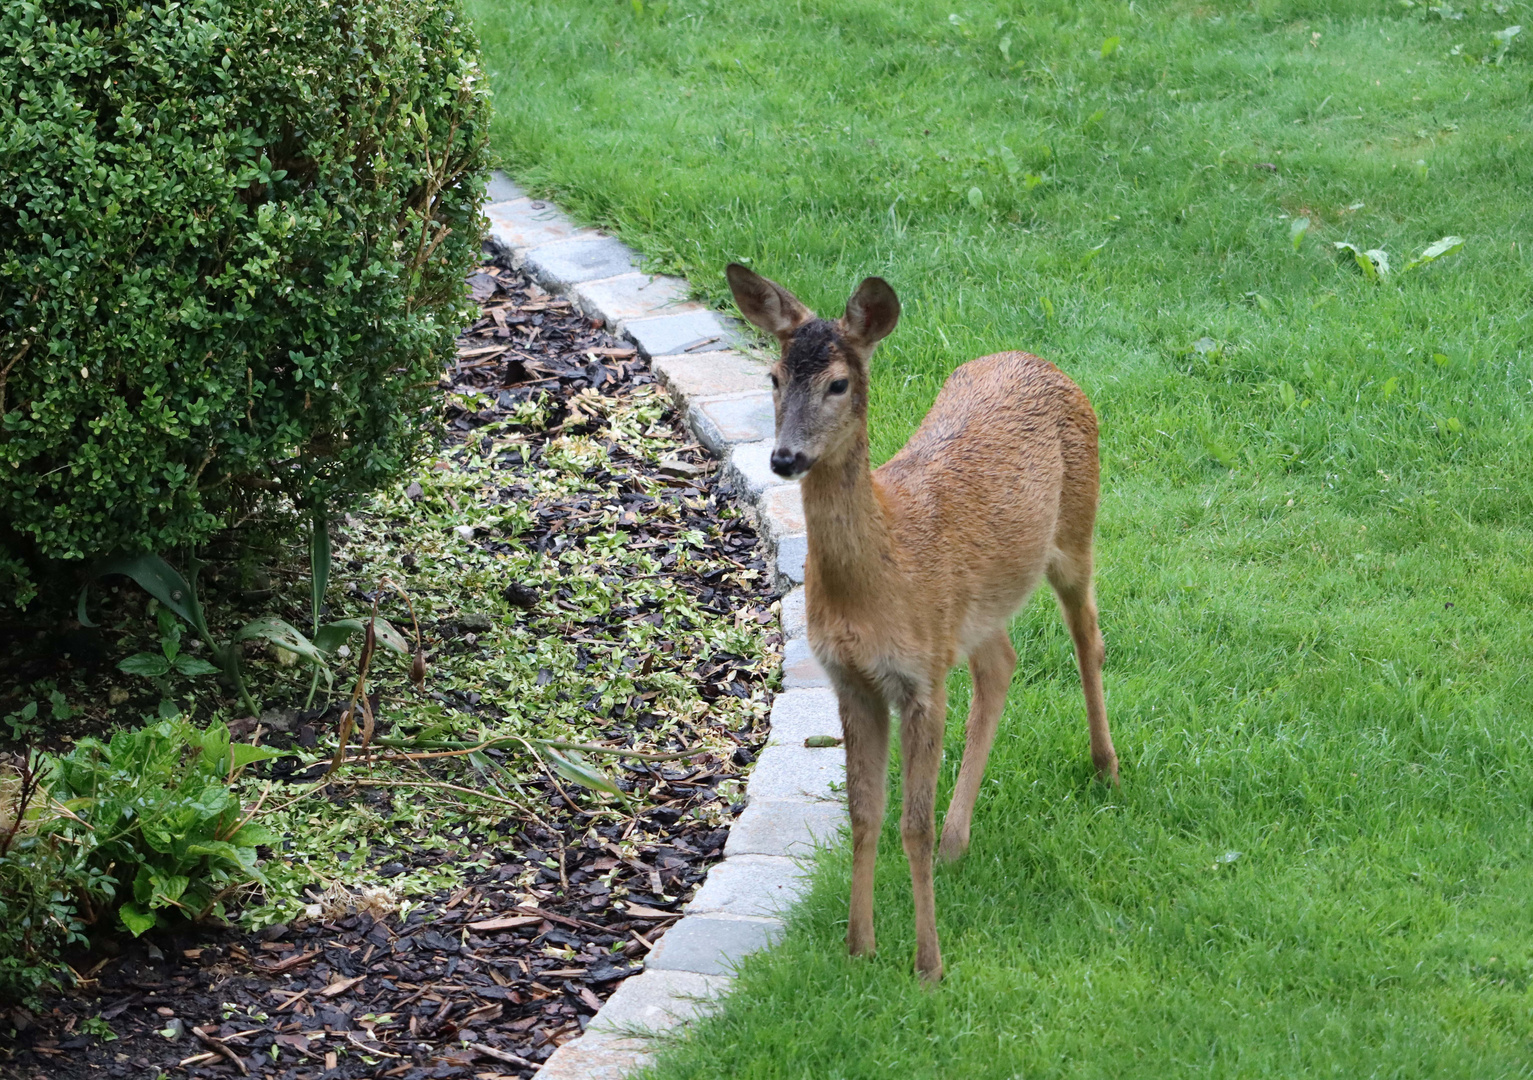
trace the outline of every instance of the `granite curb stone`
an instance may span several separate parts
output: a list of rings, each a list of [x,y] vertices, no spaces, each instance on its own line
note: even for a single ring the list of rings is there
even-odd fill
[[[783,924],[779,919],[729,915],[713,912],[685,917],[669,930],[646,962],[646,970],[681,971],[707,975],[731,975],[744,957],[775,942],[782,936]]]
[[[739,960],[781,938],[783,923],[779,917],[807,888],[807,871],[800,861],[838,837],[845,823],[843,750],[803,746],[808,736],[840,734],[836,698],[808,647],[803,588],[786,590],[780,608],[785,640],[784,689],[774,700],[768,740],[746,784],[747,807],[730,829],[724,852],[683,914],[649,954],[642,974],[627,979],[591,1020],[584,1034],[560,1046],[536,1074],[542,1080],[622,1080],[652,1061],[650,1040],[639,1032],[664,1030],[695,1017],[728,991]],[[778,585],[802,583],[807,544],[798,485],[784,483],[768,467],[775,427],[767,366],[745,352],[750,346],[740,323],[689,300],[686,281],[642,273],[638,256],[616,239],[577,225],[549,204],[530,198],[504,174],[494,173],[488,187],[489,246],[552,291],[567,293],[578,309],[636,344],[699,441],[718,456],[741,505],[753,509]]]
[[[629,320],[667,313],[701,309],[701,305],[687,299],[689,288],[684,279],[628,272],[614,277],[584,282],[575,286],[571,294],[577,308],[589,317],[600,318],[612,333],[621,334]]]
[[[742,854],[724,859],[712,867],[702,886],[685,908],[686,914],[719,912],[734,915],[781,917],[807,890],[808,883],[801,865],[795,860],[784,856]]]
[[[564,291],[577,284],[629,274],[638,269],[638,261],[633,252],[615,238],[600,236],[584,236],[544,244],[527,251],[522,267],[542,286],[553,291]]]

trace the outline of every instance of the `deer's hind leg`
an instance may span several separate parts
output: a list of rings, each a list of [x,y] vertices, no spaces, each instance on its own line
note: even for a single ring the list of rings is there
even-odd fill
[[[1017,660],[1006,630],[1002,628],[969,654],[969,663],[972,685],[972,699],[966,727],[966,743],[958,780],[945,817],[938,854],[943,861],[954,861],[968,850],[973,812]]]
[[[1073,640],[1085,698],[1092,758],[1101,779],[1118,784],[1118,763],[1107,720],[1102,679],[1102,667],[1105,657],[1105,644],[1100,632],[1092,582],[1092,559],[1089,545],[1072,552],[1062,550],[1046,571],[1058,599],[1062,613]]]

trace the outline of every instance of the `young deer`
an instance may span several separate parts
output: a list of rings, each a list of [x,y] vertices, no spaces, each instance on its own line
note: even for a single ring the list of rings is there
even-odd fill
[[[809,539],[805,583],[810,646],[835,685],[844,735],[853,848],[853,876],[847,941],[853,955],[874,952],[873,866],[885,808],[890,706],[898,710],[905,777],[901,836],[912,874],[917,930],[916,971],[928,981],[942,978],[932,878],[936,791],[946,720],[945,677],[962,655],[968,659],[974,685],[962,766],[940,840],[940,857],[955,860],[968,848],[971,817],[1016,661],[1006,628],[1043,576],[1048,576],[1073,638],[1084,690],[1093,761],[1101,777],[1116,783],[1118,768],[1106,718],[1101,677],[1104,651],[1092,589],[1092,538],[1099,491],[1096,417],[1084,393],[1054,365],[1024,352],[1001,353],[966,362],[950,376],[920,428],[896,456],[870,473],[867,422],[870,353],[897,324],[901,306],[892,288],[879,277],[863,280],[838,321],[819,319],[786,289],[736,263],[726,273],[741,313],[781,343],[781,358],[772,371],[777,428],[771,468],[786,479],[800,478]]]

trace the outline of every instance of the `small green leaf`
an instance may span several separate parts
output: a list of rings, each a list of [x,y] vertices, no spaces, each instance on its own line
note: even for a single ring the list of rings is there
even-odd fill
[[[164,657],[148,653],[138,653],[125,659],[119,663],[118,668],[125,673],[147,677],[156,678],[166,675],[170,669],[170,664]]]
[[[1110,56],[1119,48],[1121,41],[1120,36],[1110,36],[1105,39],[1102,44],[1100,50],[1100,57],[1104,59]]]
[[[1296,403],[1296,393],[1292,385],[1286,381],[1280,381],[1277,386],[1279,397],[1282,404],[1285,410],[1293,408]]]
[[[968,191],[967,196],[967,200],[971,207],[975,209],[980,209],[984,204],[984,195],[982,190],[978,186],[973,186]]]
[[[1294,252],[1298,252],[1311,224],[1309,217],[1300,217],[1293,220],[1290,226],[1290,241]]]
[[[138,937],[154,927],[158,921],[156,915],[141,908],[135,903],[127,902],[119,910],[119,916],[125,927],[134,937]]]
[[[832,748],[842,745],[843,739],[835,736],[817,735],[807,737],[804,741],[805,748]]]
[[[237,770],[255,762],[274,759],[287,756],[286,752],[272,747],[258,746],[245,743],[231,743],[230,748],[232,767]]]
[[[1337,251],[1349,254],[1368,281],[1377,284],[1388,274],[1387,256],[1381,249],[1373,249],[1365,252],[1351,243],[1338,241],[1333,244]],[[1375,256],[1379,257],[1380,261],[1375,261]]]
[[[183,675],[190,677],[219,674],[221,668],[203,659],[183,653],[174,659],[174,668]]]
[[[190,877],[183,875],[172,875],[162,876],[154,873],[151,877],[152,898],[150,903],[152,907],[160,907],[169,906],[180,900],[190,884]]]
[[[1456,253],[1464,246],[1465,242],[1464,238],[1450,235],[1442,238],[1428,246],[1421,254],[1407,263],[1404,269],[1408,271],[1417,267]]]

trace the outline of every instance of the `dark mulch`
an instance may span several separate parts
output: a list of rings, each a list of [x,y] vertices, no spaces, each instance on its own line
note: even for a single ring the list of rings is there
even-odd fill
[[[616,770],[647,809],[624,821],[586,801],[571,806],[550,783],[541,787],[536,822],[511,819],[498,823],[499,838],[460,888],[414,901],[406,916],[344,907],[258,932],[192,931],[178,938],[102,939],[97,954],[77,961],[83,982],[40,1015],[12,1009],[15,1039],[8,1049],[0,1033],[0,1075],[35,1078],[251,1075],[289,1080],[376,1077],[527,1077],[562,1042],[576,1035],[673,922],[722,848],[728,830],[702,822],[692,811],[720,802],[719,781],[745,773],[765,735],[759,724],[726,733],[736,750],[696,761],[632,762]],[[449,409],[450,443],[461,447],[531,394],[548,390],[566,401],[587,388],[611,395],[652,380],[634,351],[516,273],[488,266],[469,280],[486,313],[460,342],[458,363],[444,379],[444,389],[493,391],[479,412]],[[664,546],[678,530],[704,527],[728,492],[718,487],[701,452],[689,447],[668,476],[680,514],[667,522],[650,522],[637,501],[630,531],[636,541]],[[717,657],[688,671],[707,700],[759,691],[760,677]],[[701,601],[721,613],[744,611],[765,625],[771,598],[715,579],[691,583]],[[425,844],[372,850],[383,875],[459,857]],[[578,500],[542,511],[529,541],[546,549],[570,533],[583,508]],[[753,532],[741,521],[713,541],[731,562],[762,570]],[[431,651],[478,648],[467,627],[427,627]],[[283,739],[310,744],[327,717],[293,710]],[[645,721],[641,701],[625,715],[618,709],[607,737],[630,744]],[[600,424],[566,410],[548,420],[551,428],[597,432]],[[376,796],[377,790],[335,786],[332,801]],[[493,705],[459,696],[452,707],[496,716]],[[118,1038],[104,1042],[93,1029],[103,1020]]]

